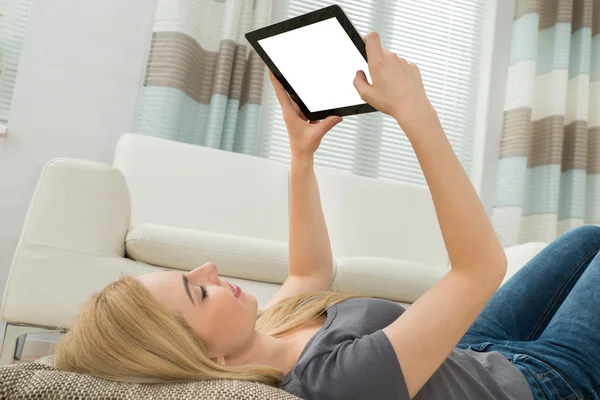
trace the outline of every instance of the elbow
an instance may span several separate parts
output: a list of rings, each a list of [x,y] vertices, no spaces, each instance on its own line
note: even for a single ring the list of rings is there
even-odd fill
[[[489,263],[487,271],[488,273],[486,274],[490,284],[494,287],[494,290],[497,290],[501,285],[506,275],[507,271],[508,264],[506,256],[503,250],[498,257],[497,257]]]
[[[493,257],[486,257],[469,264],[472,266],[464,271],[483,286],[481,287],[494,292],[500,287],[507,273],[507,260],[503,251]]]

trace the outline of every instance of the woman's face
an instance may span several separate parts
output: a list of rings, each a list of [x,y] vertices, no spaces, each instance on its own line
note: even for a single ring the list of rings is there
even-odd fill
[[[189,272],[185,273],[174,271],[161,271],[145,274],[138,277],[140,281],[158,301],[166,306],[174,313],[182,316],[193,329],[208,346],[212,358],[230,357],[240,353],[251,339],[254,332],[257,313],[257,301],[253,296],[244,292],[238,287],[220,279],[217,273],[217,269],[214,263],[207,263]]]

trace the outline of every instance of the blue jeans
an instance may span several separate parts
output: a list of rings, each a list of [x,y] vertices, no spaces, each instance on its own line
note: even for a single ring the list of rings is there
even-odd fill
[[[558,238],[535,257],[500,288],[490,300],[480,315],[458,344],[459,348],[483,352],[498,351],[514,364],[524,375],[536,400],[600,400],[600,227],[584,226],[571,230]]]

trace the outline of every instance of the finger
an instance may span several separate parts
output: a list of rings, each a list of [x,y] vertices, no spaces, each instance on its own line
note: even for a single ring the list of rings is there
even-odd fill
[[[384,53],[383,47],[382,47],[379,34],[376,32],[370,32],[366,37],[366,46],[367,58],[369,62],[373,61],[375,62],[379,60],[383,57]]]
[[[292,102],[287,93],[285,89],[271,71],[269,69],[269,76],[275,91],[276,96],[281,106],[284,111],[289,111],[293,109]]]
[[[366,74],[362,70],[357,72],[356,76],[353,83],[359,94],[362,99],[368,103],[370,98],[371,90],[372,92],[372,87],[369,83],[366,77]]]

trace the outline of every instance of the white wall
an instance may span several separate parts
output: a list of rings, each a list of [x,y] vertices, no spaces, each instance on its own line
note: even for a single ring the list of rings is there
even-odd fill
[[[114,146],[119,135],[132,130],[134,122],[139,91],[143,83],[144,71],[150,44],[157,0],[108,0],[92,1],[70,0],[36,0],[32,10],[29,27],[23,48],[8,127],[8,136],[0,139],[0,300],[13,252],[17,243],[23,220],[42,166],[55,157],[63,156],[95,160],[111,163]]]

